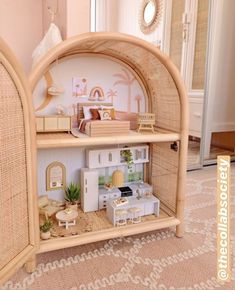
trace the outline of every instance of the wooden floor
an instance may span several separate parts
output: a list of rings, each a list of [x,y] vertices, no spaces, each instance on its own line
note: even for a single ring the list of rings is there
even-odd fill
[[[189,140],[188,153],[188,166],[193,165],[199,164],[200,162],[200,143],[201,142]],[[208,159],[208,160],[212,160],[217,158],[218,155],[228,155],[233,156],[235,153],[231,151],[221,148],[215,146],[211,146],[210,149],[210,155]]]
[[[51,239],[61,237],[66,237],[78,235],[89,232],[94,232],[106,229],[109,229],[114,227],[111,222],[107,219],[106,214],[106,210],[102,210],[94,212],[86,213],[85,213],[80,209],[78,209],[78,217],[76,221],[76,225],[75,226],[71,226],[66,230],[64,226],[63,227],[59,226],[57,220],[54,218],[52,218],[53,222],[53,227],[51,231],[52,237]],[[142,223],[149,221],[160,220],[170,216],[161,210],[160,213],[159,218],[154,215],[150,215],[142,217]],[[42,223],[45,217],[41,216],[40,217],[40,223]],[[130,221],[127,226],[131,225]]]

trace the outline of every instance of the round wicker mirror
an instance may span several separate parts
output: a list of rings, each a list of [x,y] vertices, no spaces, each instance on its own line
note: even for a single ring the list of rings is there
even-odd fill
[[[150,33],[156,28],[159,23],[161,19],[162,13],[162,0],[143,0],[141,6],[139,20],[140,28],[142,32],[146,34]]]

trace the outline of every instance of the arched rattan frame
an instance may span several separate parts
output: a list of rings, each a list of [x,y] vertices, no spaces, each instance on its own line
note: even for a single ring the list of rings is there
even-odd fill
[[[53,63],[60,59],[70,56],[87,53],[91,53],[102,56],[108,56],[116,59],[124,63],[135,71],[142,83],[144,84],[149,101],[149,112],[155,113],[156,117],[156,127],[165,132],[175,132],[179,134],[179,140],[180,144],[179,149],[179,159],[177,167],[177,182],[176,189],[175,204],[173,211],[181,222],[177,229],[177,235],[182,237],[183,227],[184,192],[186,173],[188,137],[188,97],[182,79],[178,70],[171,60],[157,48],[152,44],[133,36],[119,33],[112,33],[101,32],[97,33],[88,33],[73,37],[60,44],[50,51],[34,68],[29,77],[32,92],[39,81],[50,68]]]

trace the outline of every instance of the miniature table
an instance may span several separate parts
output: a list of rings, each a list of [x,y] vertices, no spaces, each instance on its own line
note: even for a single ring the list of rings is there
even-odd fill
[[[65,224],[65,228],[68,229],[68,227],[76,224],[76,219],[78,216],[78,212],[75,210],[73,210],[69,213],[67,213],[63,210],[58,212],[57,211],[56,218],[58,221],[58,225],[60,226],[64,226]]]
[[[139,215],[142,216],[148,215],[155,214],[155,216],[159,216],[160,208],[160,203],[159,199],[152,195],[153,196],[147,197],[141,197],[139,200],[136,196],[126,197],[127,201],[129,202],[120,206],[115,206],[113,202],[114,200],[115,199],[110,199],[107,204],[107,211],[106,211],[108,219],[110,220],[113,225],[115,225],[116,215],[116,210],[123,209],[127,210],[127,212],[130,208],[135,207],[140,208],[140,212]],[[128,215],[127,218],[131,218]]]

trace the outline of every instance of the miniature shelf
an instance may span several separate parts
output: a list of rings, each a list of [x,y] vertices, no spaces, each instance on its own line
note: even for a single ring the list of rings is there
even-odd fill
[[[176,218],[168,215],[160,209],[160,216],[156,217],[153,215],[142,217],[142,222],[138,224],[132,224],[122,227],[114,227],[107,219],[104,211],[88,213],[89,219],[94,221],[94,227],[93,231],[89,232],[81,233],[77,235],[68,235],[70,236],[52,238],[49,240],[41,241],[40,246],[39,253],[47,252],[49,251],[67,248],[84,244],[105,240],[115,238],[123,237],[151,231],[173,226],[176,226],[180,224],[180,221]]]
[[[161,142],[176,141],[180,140],[180,134],[176,133],[162,133],[158,132],[154,133],[139,133],[131,131],[129,135],[117,136],[109,137],[93,137],[75,138],[72,134],[64,133],[51,133],[49,134],[45,133],[37,134],[37,148],[41,149],[52,148],[80,147],[88,146],[107,145],[111,145],[133,143],[148,143]]]

